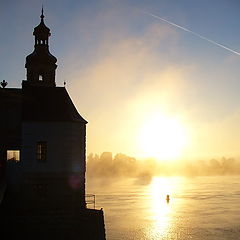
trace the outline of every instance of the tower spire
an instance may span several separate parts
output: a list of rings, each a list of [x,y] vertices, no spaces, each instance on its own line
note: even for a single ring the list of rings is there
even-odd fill
[[[40,17],[42,22],[45,16],[44,15],[43,4],[42,5],[41,16]]]

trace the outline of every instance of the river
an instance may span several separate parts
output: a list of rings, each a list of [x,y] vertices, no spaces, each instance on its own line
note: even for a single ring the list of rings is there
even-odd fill
[[[240,176],[212,176],[210,177],[155,177],[151,179],[124,179],[106,178],[88,179],[87,184],[87,192],[96,195],[96,208],[103,208],[104,212],[107,240],[189,240],[240,240]],[[170,200],[166,201],[166,195],[170,195]]]

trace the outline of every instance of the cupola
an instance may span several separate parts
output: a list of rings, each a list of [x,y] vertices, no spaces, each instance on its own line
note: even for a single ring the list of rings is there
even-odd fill
[[[45,25],[44,20],[43,8],[40,16],[41,20],[39,25],[34,28],[33,34],[35,37],[35,41],[34,50],[31,54],[26,57],[26,62],[25,66],[27,70],[27,81],[24,81],[24,85],[39,86],[52,87],[56,86],[55,79],[55,71],[57,67],[56,63],[57,59],[49,51],[49,38],[51,34],[49,28]]]

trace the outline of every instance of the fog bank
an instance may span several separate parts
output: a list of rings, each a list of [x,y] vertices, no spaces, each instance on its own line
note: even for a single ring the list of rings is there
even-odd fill
[[[89,153],[87,161],[87,178],[96,177],[136,177],[144,181],[148,181],[151,177],[156,176],[203,176],[226,175],[236,175],[240,174],[240,159],[229,158],[223,157],[219,159],[200,160],[196,160],[188,161],[190,160],[167,161],[159,161],[155,159],[151,159],[139,160],[121,153],[116,154],[115,156],[110,152],[103,152],[101,155]]]

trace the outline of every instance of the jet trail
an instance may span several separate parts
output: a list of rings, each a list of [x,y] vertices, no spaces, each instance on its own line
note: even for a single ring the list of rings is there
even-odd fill
[[[222,48],[231,52],[240,56],[240,53],[221,44],[205,37],[195,32],[191,31],[191,30],[174,23],[160,17],[151,13],[143,11],[143,13],[144,13],[158,19],[167,23],[178,28],[190,33],[200,38],[209,42]]]

